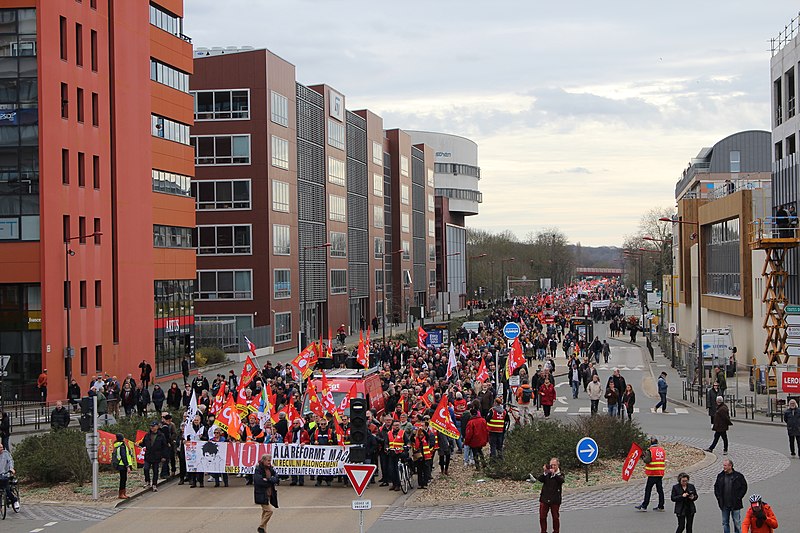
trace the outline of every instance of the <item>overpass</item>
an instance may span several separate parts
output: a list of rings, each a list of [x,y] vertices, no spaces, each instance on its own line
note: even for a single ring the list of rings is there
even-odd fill
[[[604,277],[621,277],[623,274],[623,269],[615,268],[586,267],[585,267],[578,267],[575,274],[579,277],[595,276]]]

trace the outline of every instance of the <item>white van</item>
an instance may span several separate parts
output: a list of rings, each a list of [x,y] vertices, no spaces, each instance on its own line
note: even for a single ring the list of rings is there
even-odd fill
[[[462,327],[471,333],[479,333],[480,328],[483,324],[483,321],[468,321],[463,323]]]

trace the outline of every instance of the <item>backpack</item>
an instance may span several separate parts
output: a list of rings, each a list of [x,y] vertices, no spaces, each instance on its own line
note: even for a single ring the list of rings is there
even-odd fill
[[[522,391],[521,397],[521,401],[524,403],[528,403],[531,401],[533,393],[531,388],[523,388]]]

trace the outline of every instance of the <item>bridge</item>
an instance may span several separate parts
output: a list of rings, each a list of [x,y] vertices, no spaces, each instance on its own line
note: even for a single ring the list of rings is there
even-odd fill
[[[621,277],[623,274],[623,269],[615,268],[586,267],[585,267],[578,267],[575,274],[579,277],[593,276],[610,277]]]

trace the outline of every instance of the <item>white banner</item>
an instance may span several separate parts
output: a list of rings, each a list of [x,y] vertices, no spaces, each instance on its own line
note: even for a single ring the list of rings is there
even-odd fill
[[[271,454],[273,467],[278,475],[344,475],[344,465],[349,459],[349,446],[321,446],[273,443],[275,444],[227,442],[220,443],[208,441],[195,442],[188,440],[185,444],[187,472],[194,472],[240,474],[252,474],[256,465],[263,454]]]
[[[610,306],[610,300],[596,300],[591,302],[591,308],[592,310],[606,308]]]

